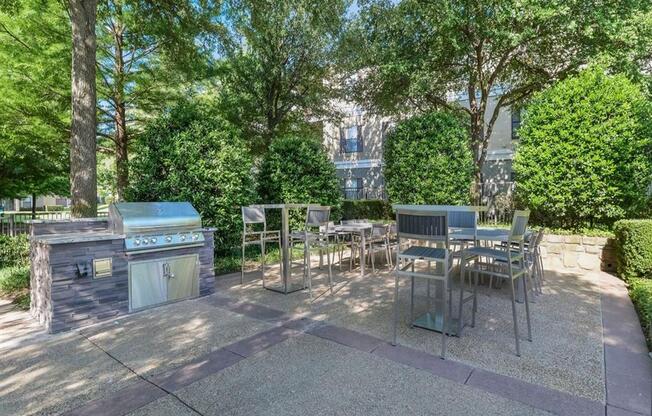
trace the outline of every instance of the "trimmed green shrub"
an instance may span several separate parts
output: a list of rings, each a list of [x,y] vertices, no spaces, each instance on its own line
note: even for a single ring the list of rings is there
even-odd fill
[[[531,219],[543,225],[575,229],[587,225],[601,224],[610,225],[618,219],[637,217],[646,209],[647,197],[646,191],[652,177],[652,115],[650,104],[638,87],[622,75],[607,76],[601,68],[590,68],[574,77],[558,83],[534,97],[531,103],[527,106],[523,123],[519,130],[520,141],[513,164],[517,182],[516,191],[518,202],[531,210]]]
[[[470,200],[470,192],[474,168],[473,157],[468,145],[468,128],[458,116],[444,112],[433,112],[428,114],[414,117],[399,123],[386,139],[384,154],[384,175],[389,199],[392,203],[413,204],[468,204]]]
[[[652,278],[652,220],[621,220],[614,223],[614,231],[616,242],[617,266],[618,274],[625,280],[630,280],[634,278]]]
[[[388,201],[380,200],[343,200],[342,219],[362,219],[385,220],[393,219],[393,213],[391,205]]]
[[[13,237],[5,235],[0,235],[0,269],[13,266],[21,266],[29,264],[29,258],[30,250],[28,236],[25,234],[24,234]]]
[[[642,328],[648,343],[648,347],[652,350],[651,328],[652,324],[652,280],[646,279],[632,279],[629,283],[629,293],[632,300],[638,313]]]
[[[127,199],[136,201],[189,201],[200,212],[204,225],[216,227],[215,240],[216,251],[220,252],[239,245],[242,223],[240,206],[255,202],[255,184],[252,172],[253,163],[238,129],[214,114],[210,106],[184,102],[169,110],[149,124],[138,138],[130,168],[130,187],[127,193]]]
[[[20,266],[13,266],[0,269],[0,294],[13,296],[19,293],[30,286],[30,267],[26,265],[22,265]]]
[[[264,203],[315,203],[331,206],[331,220],[336,221],[340,219],[342,198],[334,164],[329,158],[326,151],[318,141],[312,138],[289,135],[277,138],[273,141],[260,166],[258,180],[260,197]],[[303,220],[295,214],[292,223],[293,228],[300,227]]]

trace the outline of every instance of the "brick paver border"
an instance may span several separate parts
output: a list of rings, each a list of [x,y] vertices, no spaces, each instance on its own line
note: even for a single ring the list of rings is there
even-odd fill
[[[603,319],[607,404],[598,402],[450,360],[441,360],[438,356],[403,346],[393,346],[379,338],[308,317],[289,316],[282,311],[249,302],[240,302],[224,296],[214,295],[199,300],[214,306],[255,319],[273,323],[275,327],[229,345],[180,367],[119,391],[107,398],[90,402],[66,414],[68,415],[91,414],[100,416],[123,415],[203,378],[223,370],[249,357],[295,336],[307,334],[334,342],[405,365],[518,402],[559,415],[579,416],[588,415],[626,416],[649,415],[652,390],[652,364],[649,359],[636,314],[623,285],[605,279],[601,298]]]

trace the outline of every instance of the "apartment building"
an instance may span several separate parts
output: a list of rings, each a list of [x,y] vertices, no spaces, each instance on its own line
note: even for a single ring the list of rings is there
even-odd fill
[[[341,103],[338,108],[344,115],[339,123],[325,122],[323,126],[323,136],[324,144],[336,167],[345,199],[386,199],[383,172],[383,156],[385,139],[398,120],[373,114],[351,103]],[[520,126],[520,110],[504,108],[495,124],[489,141],[487,158],[483,168],[483,195],[494,195],[511,191],[512,183],[512,160]],[[495,94],[489,102],[488,116],[498,102]],[[462,105],[468,105],[468,98],[461,96],[457,101]]]

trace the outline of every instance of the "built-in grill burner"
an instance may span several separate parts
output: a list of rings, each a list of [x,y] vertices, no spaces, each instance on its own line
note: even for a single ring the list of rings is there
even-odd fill
[[[200,215],[189,202],[127,202],[112,204],[109,209],[109,229],[116,234],[121,234],[125,236],[125,251],[130,252],[147,252],[174,249],[184,247],[201,246],[204,242],[204,237]]]

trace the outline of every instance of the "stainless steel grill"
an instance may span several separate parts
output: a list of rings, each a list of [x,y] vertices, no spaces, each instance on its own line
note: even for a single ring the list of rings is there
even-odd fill
[[[113,204],[109,207],[109,228],[113,233],[125,235],[125,250],[129,252],[146,252],[174,249],[183,247],[200,246],[204,244],[204,236],[202,232],[202,222],[199,214],[189,202],[126,202]]]

